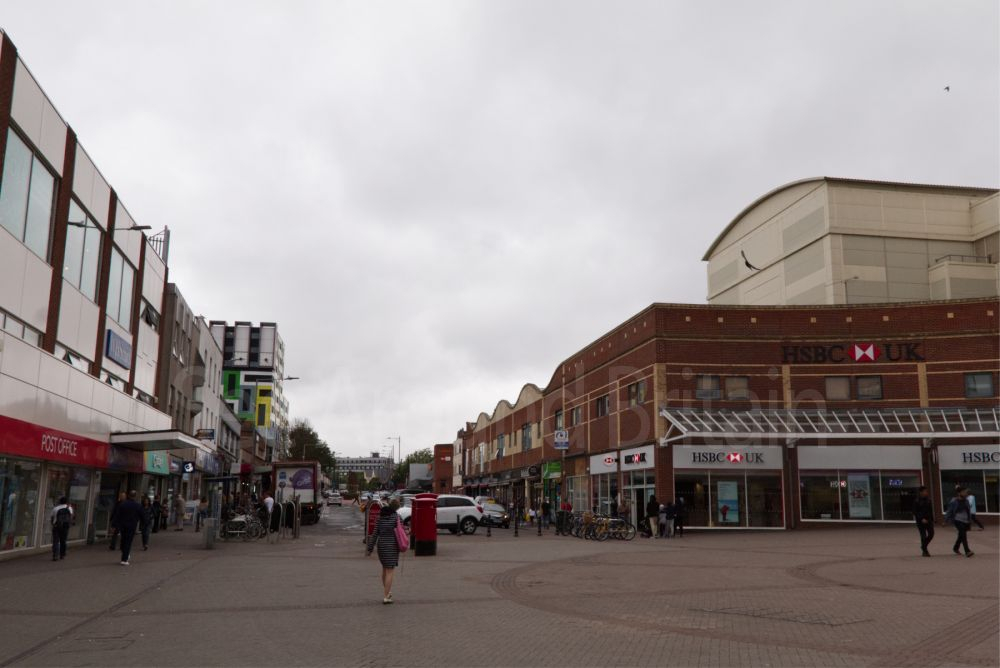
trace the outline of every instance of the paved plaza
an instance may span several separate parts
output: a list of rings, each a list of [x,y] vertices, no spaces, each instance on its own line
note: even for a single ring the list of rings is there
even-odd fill
[[[398,666],[997,666],[998,662],[998,533],[995,527],[970,534],[975,556],[968,559],[951,554],[952,529],[940,526],[930,559],[920,557],[915,529],[866,527],[790,532],[692,532],[680,540],[599,543],[524,531],[516,538],[507,530],[458,537],[440,533],[438,557],[405,558],[395,587],[395,605],[382,606],[377,560],[363,558],[357,509],[333,508],[297,541],[220,544],[206,551],[193,531],[157,533],[149,552],[135,551],[131,567],[120,566],[105,545],[72,548],[66,560],[54,563],[44,554],[0,563],[0,665],[49,666],[329,665]]]

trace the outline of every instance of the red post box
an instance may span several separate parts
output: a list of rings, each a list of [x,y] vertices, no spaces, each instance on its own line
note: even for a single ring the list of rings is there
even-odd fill
[[[416,495],[412,500],[411,525],[411,539],[415,556],[432,556],[436,555],[437,535],[436,508],[437,494],[424,493]]]
[[[372,500],[367,505],[365,511],[366,515],[365,530],[365,537],[364,542],[367,543],[368,537],[374,533],[378,519],[381,505],[378,501]]]

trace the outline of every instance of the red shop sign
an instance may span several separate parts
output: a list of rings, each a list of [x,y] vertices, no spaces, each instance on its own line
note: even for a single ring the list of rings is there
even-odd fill
[[[85,466],[107,468],[109,444],[4,416],[0,416],[0,455],[9,455],[69,463]]]

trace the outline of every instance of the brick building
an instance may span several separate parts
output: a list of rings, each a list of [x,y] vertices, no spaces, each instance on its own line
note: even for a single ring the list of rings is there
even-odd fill
[[[997,391],[998,347],[997,298],[871,305],[776,306],[652,305],[558,364],[545,388],[526,384],[515,402],[502,401],[459,432],[465,493],[488,493],[507,503],[538,503],[541,498],[570,497],[574,507],[606,511],[626,499],[633,521],[647,498],[686,500],[689,525],[716,528],[784,528],[838,521],[910,521],[909,509],[918,484],[930,485],[939,508],[957,482],[969,486],[977,496],[980,516],[996,518],[1000,508]],[[568,450],[555,449],[555,432],[568,432]]]
[[[433,459],[432,472],[433,478],[432,491],[439,494],[444,493],[451,493],[453,485],[453,444],[436,444],[433,448]]]

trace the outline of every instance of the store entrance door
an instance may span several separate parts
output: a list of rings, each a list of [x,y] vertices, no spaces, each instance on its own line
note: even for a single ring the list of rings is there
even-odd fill
[[[119,492],[124,491],[123,486],[127,474],[104,471],[101,477],[100,488],[95,506],[94,519],[95,532],[98,537],[106,537],[109,533],[110,516]]]

